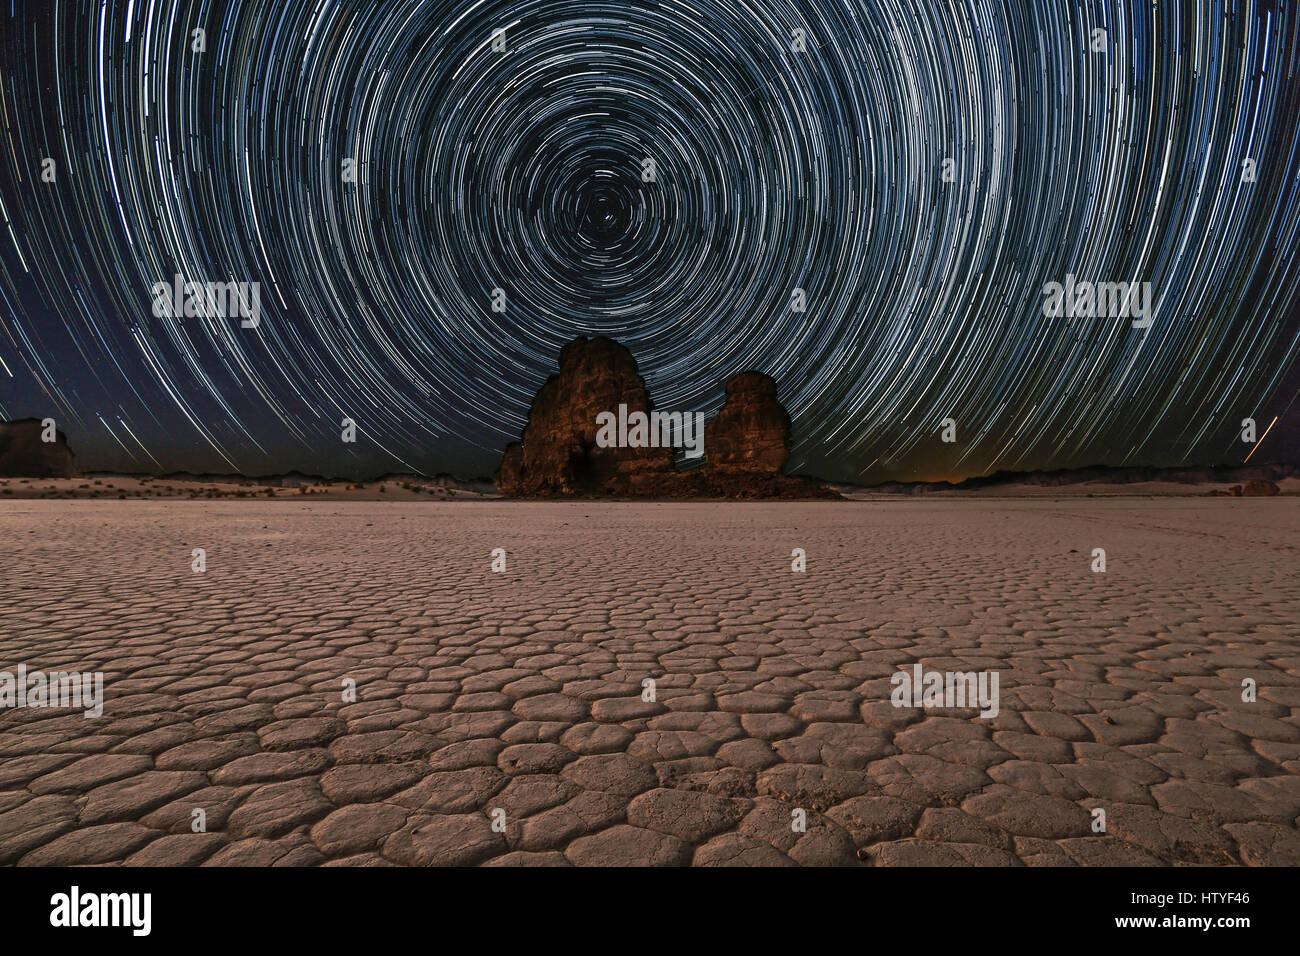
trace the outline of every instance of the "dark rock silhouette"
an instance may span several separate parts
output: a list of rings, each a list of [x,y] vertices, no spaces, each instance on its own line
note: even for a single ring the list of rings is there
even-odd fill
[[[77,473],[75,458],[62,431],[56,431],[54,442],[46,442],[41,439],[44,430],[41,419],[31,418],[8,422],[0,422],[0,477],[74,477]]]
[[[535,396],[521,441],[508,444],[495,478],[498,491],[509,497],[607,496],[615,497],[838,498],[839,494],[810,479],[783,475],[781,471],[788,457],[789,417],[777,398],[775,381],[753,370],[736,376],[726,384],[727,403],[704,431],[705,468],[684,472],[674,469],[674,448],[597,446],[597,416],[626,404],[628,412],[653,412],[652,401],[629,349],[610,339],[578,337],[562,348],[559,373],[550,377]]]

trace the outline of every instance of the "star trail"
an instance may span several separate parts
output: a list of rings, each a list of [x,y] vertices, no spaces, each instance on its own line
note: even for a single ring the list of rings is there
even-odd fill
[[[403,470],[489,475],[569,338],[604,333],[631,348],[659,408],[716,412],[725,378],[751,367],[775,376],[794,425],[793,468],[850,482],[1104,464],[1239,464],[1251,450],[1239,440],[1242,418],[1278,426],[1255,462],[1293,458],[1300,382],[1300,14],[1291,3],[1063,2],[1059,0],[533,0],[529,2],[11,1],[0,13],[0,418],[53,415],[87,468],[364,474]],[[1067,280],[1150,284],[1153,322],[1142,329],[1121,318],[1046,318],[1043,287]],[[261,320],[253,329],[230,317],[153,315],[151,287],[176,275],[193,282],[260,282]],[[356,420],[359,442],[339,442],[342,418]],[[959,440],[938,438],[950,417]]]

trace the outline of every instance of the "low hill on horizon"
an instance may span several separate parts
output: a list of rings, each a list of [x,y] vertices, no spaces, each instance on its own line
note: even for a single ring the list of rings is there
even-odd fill
[[[1282,493],[1300,493],[1300,464],[1260,464],[1256,465],[1176,467],[1166,468],[1139,466],[1093,466],[1080,468],[1033,471],[1001,471],[956,482],[947,481],[889,482],[868,486],[830,483],[843,494],[890,494],[913,495],[948,493],[1038,491],[1050,490],[1077,493],[1087,490],[1125,489],[1134,494],[1144,494],[1143,486],[1171,486],[1173,490],[1164,493],[1178,493],[1177,486],[1186,486],[1185,494],[1205,494],[1212,488],[1245,485],[1252,481],[1277,483]]]

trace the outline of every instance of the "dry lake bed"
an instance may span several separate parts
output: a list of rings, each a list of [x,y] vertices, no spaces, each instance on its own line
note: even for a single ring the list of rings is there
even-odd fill
[[[1300,863],[1300,499],[1066,498],[794,503],[211,501],[8,501],[0,504],[0,864],[307,865],[1135,865]],[[86,699],[70,707],[72,681],[55,672],[85,676]]]

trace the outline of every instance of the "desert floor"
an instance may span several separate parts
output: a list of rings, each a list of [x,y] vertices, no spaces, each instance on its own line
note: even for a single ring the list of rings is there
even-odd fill
[[[1268,499],[911,500],[798,504],[440,502],[435,501],[0,501],[0,669],[103,671],[103,716],[50,708],[0,709],[0,864],[692,864],[779,865],[1300,863],[1300,500]],[[926,670],[998,672],[1000,713],[893,707],[889,675],[920,662]],[[1092,572],[1093,548],[1105,548],[1107,572]],[[192,549],[206,550],[206,572],[192,571]],[[506,549],[506,571],[492,571],[493,548]],[[795,548],[806,550],[807,571],[790,570]],[[1257,700],[1243,701],[1243,680],[1255,682]]]

